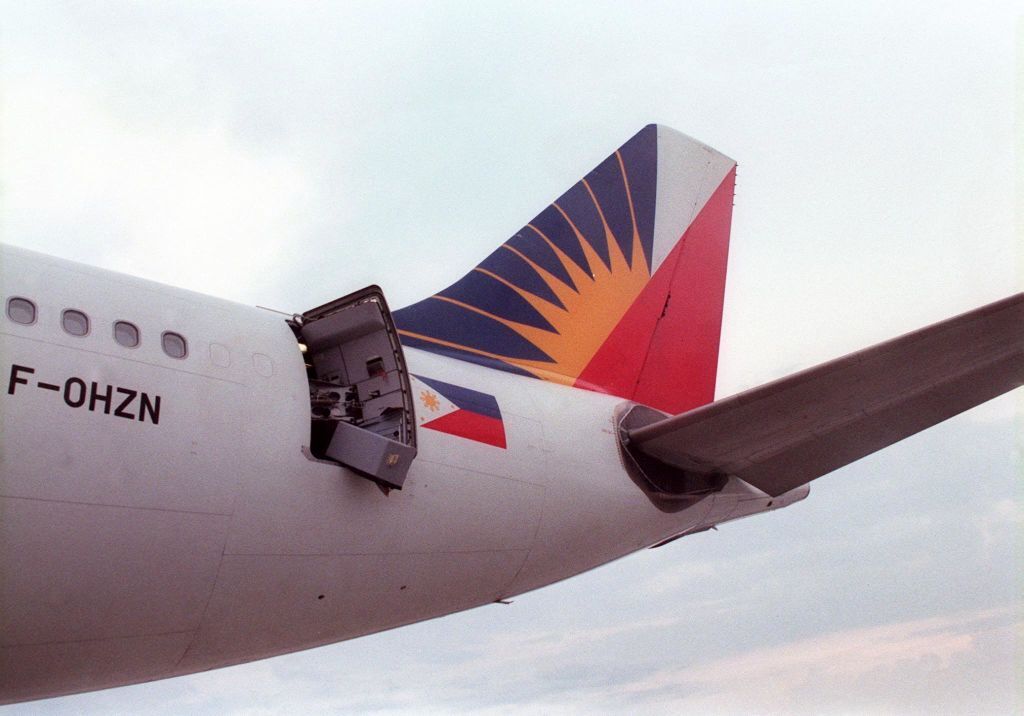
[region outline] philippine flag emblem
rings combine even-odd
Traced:
[[[503,449],[507,448],[504,426],[497,400],[491,395],[429,378],[414,375],[411,387],[417,402],[417,421],[420,427],[445,433]]]

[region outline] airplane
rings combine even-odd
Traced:
[[[1024,383],[1024,293],[729,397],[714,400],[736,165],[732,159],[666,126],[647,125],[458,281],[424,300],[391,312],[381,289],[372,286],[296,315],[243,305],[7,246],[0,252],[0,354],[6,387],[0,394],[0,704],[37,699],[177,676],[316,647],[511,598],[640,550],[805,499],[811,481]]]

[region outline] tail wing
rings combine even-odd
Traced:
[[[706,146],[666,127],[647,125],[459,281],[427,299],[394,312],[403,344],[507,371],[628,398],[668,412],[680,412],[713,401],[714,394],[736,162]]]
[[[1024,384],[1024,294],[1018,294],[945,321],[682,414],[668,417],[651,417],[651,411],[638,410],[624,419],[625,440],[630,453],[653,459],[681,484],[700,484],[700,478],[733,475],[775,497]]]

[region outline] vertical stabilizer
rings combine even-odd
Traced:
[[[648,125],[555,201],[462,279],[430,298],[394,312],[403,344],[508,371],[625,397],[672,413],[713,401],[736,162],[706,146],[667,127]]]

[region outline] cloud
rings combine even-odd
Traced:
[[[923,702],[903,702],[904,690],[892,686],[912,682],[934,689],[926,700],[941,709],[965,701],[958,680],[945,678],[967,668],[981,677],[977,692],[969,696],[983,711],[1000,704],[1008,705],[1006,689],[984,693],[996,675],[981,676],[987,669],[1012,679],[1012,666],[1007,662],[1024,622],[1019,619],[1021,603],[1006,607],[841,631],[755,650],[680,669],[663,669],[616,690],[621,701],[639,704],[649,701],[686,710],[710,712],[764,712],[897,711],[922,708]]]
[[[4,130],[19,140],[6,146],[2,166],[6,189],[3,233],[21,243],[167,283],[223,296],[243,298],[260,285],[260,277],[273,274],[282,254],[301,232],[315,195],[299,164],[281,155],[249,148],[216,122],[174,128],[134,124],[111,113],[97,98],[60,83],[34,80],[5,85]]]
[[[979,713],[1012,708],[1012,654],[1021,626],[1020,603],[994,608],[836,631],[737,653],[705,661],[698,657],[683,664],[651,668],[650,663],[634,662],[620,647],[624,640],[645,639],[652,631],[682,627],[689,619],[639,620],[631,624],[575,631],[540,630],[494,635],[465,650],[456,661],[418,661],[395,678],[398,689],[373,688],[371,683],[357,684],[356,691],[334,702],[337,707],[368,712],[414,709],[420,703],[445,711],[496,713],[508,708],[527,713],[586,713],[630,711],[652,713],[754,713],[901,712],[976,706]],[[976,690],[964,694],[964,674],[970,674]]]

